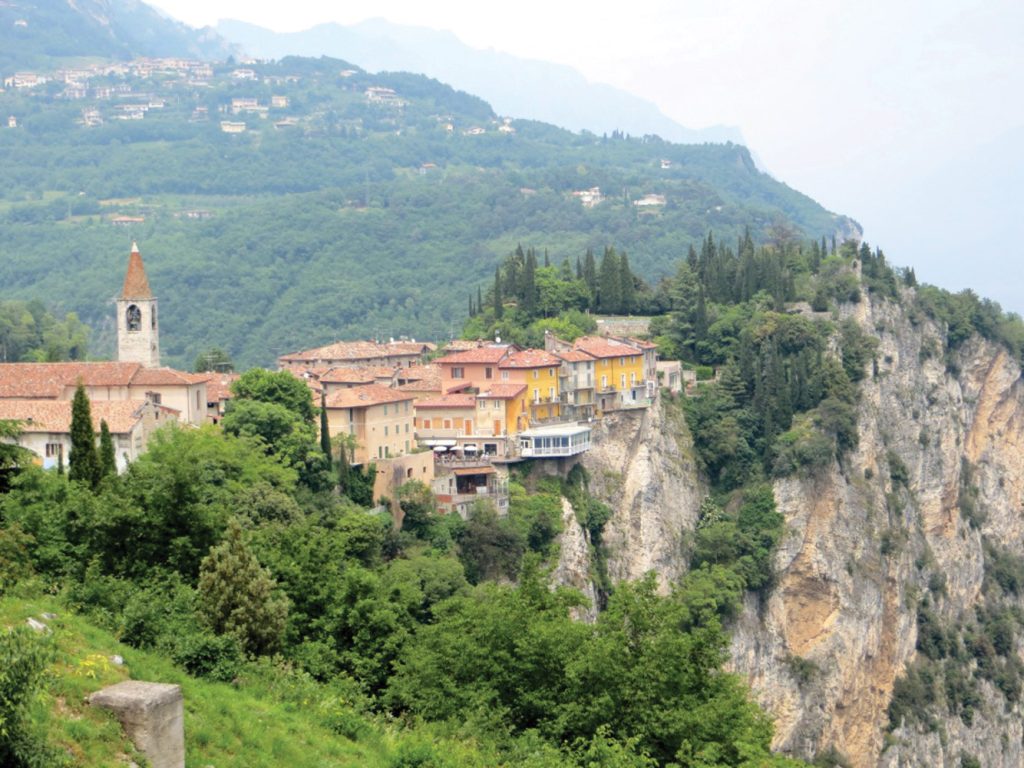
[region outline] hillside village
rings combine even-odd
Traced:
[[[307,384],[312,400],[324,410],[331,441],[346,440],[352,466],[375,469],[373,500],[396,499],[399,485],[415,479],[432,488],[440,510],[468,515],[475,501],[488,498],[500,512],[508,509],[508,467],[527,461],[569,462],[590,448],[594,421],[613,411],[648,408],[656,401],[660,377],[678,392],[681,378],[677,363],[659,363],[654,343],[621,335],[585,336],[570,342],[547,333],[544,349],[530,349],[499,341],[451,341],[444,345],[412,340],[344,341],[280,356],[277,367]],[[113,436],[119,472],[140,456],[154,432],[170,423],[191,427],[218,423],[230,405],[236,373],[190,373],[161,366],[158,302],[151,288],[140,251],[133,243],[117,308],[117,360],[113,362],[0,363],[0,419],[18,422],[21,434],[17,441],[45,468],[55,469],[67,462],[71,446],[71,399],[80,384],[91,401],[95,432],[105,420]]]

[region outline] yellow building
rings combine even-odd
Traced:
[[[413,394],[377,384],[338,389],[325,398],[329,434],[333,436],[344,434],[354,437],[357,445],[351,461],[356,464],[363,464],[371,461],[410,454],[415,448]]]
[[[648,395],[645,377],[644,351],[636,346],[617,339],[591,336],[578,338],[571,348],[584,352],[594,358],[595,403],[599,413],[625,406],[648,404]]]
[[[552,354],[543,350],[528,349],[513,352],[498,364],[501,383],[522,384],[526,386],[525,398],[521,401],[523,411],[531,423],[537,423],[559,417],[560,411],[560,389],[559,374],[561,366],[561,360]]]

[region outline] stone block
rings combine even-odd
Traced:
[[[94,706],[111,710],[117,716],[136,748],[145,755],[153,768],[185,768],[183,698],[180,686],[129,680],[108,687],[90,696],[89,703]]]

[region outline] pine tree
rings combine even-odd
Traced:
[[[236,637],[246,652],[252,654],[271,653],[279,647],[284,631],[288,609],[287,599],[273,594],[276,585],[268,572],[260,563],[244,541],[241,526],[236,519],[231,519],[223,542],[212,548],[201,564],[198,586],[199,605],[202,616],[217,634],[228,634]]]
[[[90,402],[83,386],[79,381],[72,403],[71,436],[71,449],[69,457],[69,479],[84,482],[95,488],[99,479],[99,465],[92,423]]]
[[[326,468],[330,472],[332,459],[332,449],[326,405],[326,394],[322,392],[320,407],[320,439],[321,449],[326,458]]]
[[[582,280],[584,276],[582,264],[579,256],[577,254],[575,267],[576,273],[576,278]]]
[[[117,475],[116,454],[111,434],[106,420],[101,420],[99,456],[98,455],[99,463],[100,477],[111,477]]]

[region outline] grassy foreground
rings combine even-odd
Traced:
[[[432,737],[426,732],[397,729],[365,718],[317,683],[281,673],[268,666],[252,668],[231,684],[194,679],[158,655],[136,650],[117,642],[110,633],[67,611],[54,597],[30,595],[0,598],[0,629],[25,624],[29,616],[40,620],[44,612],[58,615],[46,622],[57,651],[44,691],[33,706],[32,719],[51,745],[67,755],[70,766],[123,766],[132,761],[144,764],[112,715],[88,706],[85,696],[126,678],[179,684],[184,692],[186,765],[219,768],[362,766],[397,766],[421,764],[424,757],[433,765],[481,765],[488,764],[472,743]],[[112,655],[122,656],[125,664],[118,666],[109,661]]]

